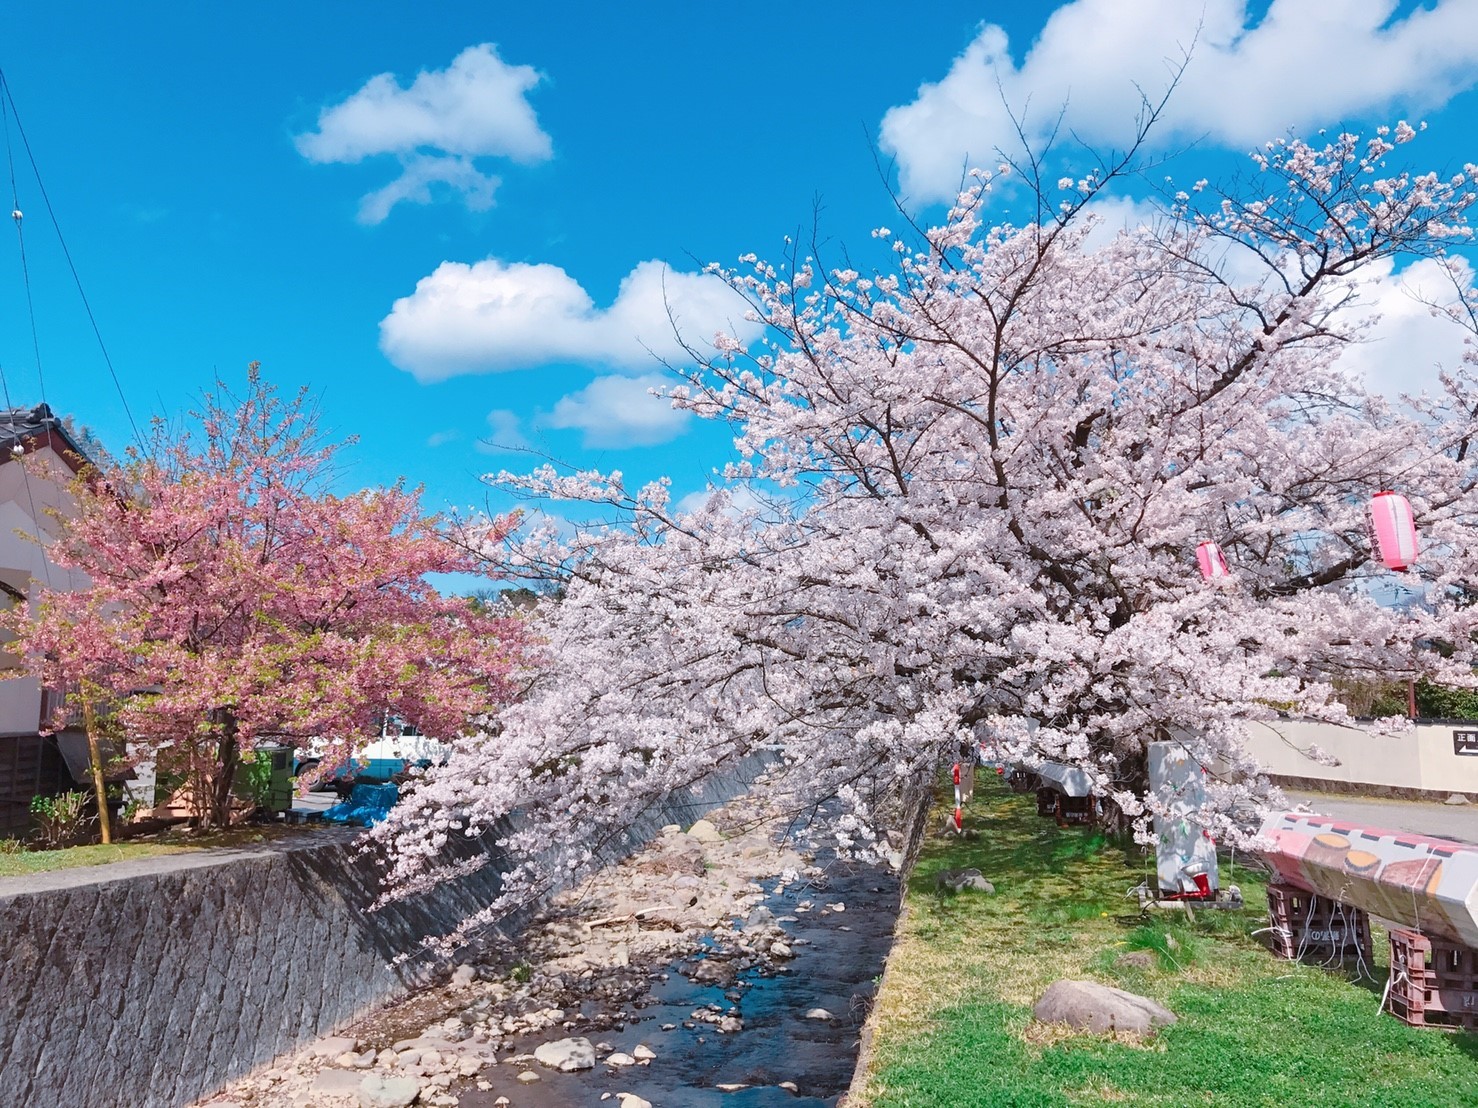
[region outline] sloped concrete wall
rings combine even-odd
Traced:
[[[357,853],[348,836],[325,831],[255,850],[179,855],[0,881],[0,1105],[172,1108],[199,1098],[234,1078],[408,991],[441,969],[420,955],[391,968],[396,955],[417,953],[424,937],[443,935],[495,896],[501,884],[496,863],[414,899],[369,912],[379,885],[374,862]],[[686,823],[748,790],[764,764],[758,758],[710,777],[696,794],[675,797],[646,816],[608,855],[627,853],[668,823]]]

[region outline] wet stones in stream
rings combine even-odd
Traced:
[[[539,1035],[512,1036],[505,1045],[515,1061],[453,1090],[466,1108],[492,1108],[504,1096],[512,1108],[559,1108],[616,1103],[617,1093],[633,1094],[658,1108],[761,1108],[833,1105],[850,1082],[859,1037],[890,942],[899,889],[895,875],[868,867],[846,867],[834,861],[823,869],[829,888],[819,897],[811,887],[767,888],[765,902],[735,925],[720,924],[704,936],[702,948],[651,974],[647,991],[604,1013],[604,1037],[596,1041],[597,1065],[581,1072],[555,1072],[521,1061],[539,1046]],[[781,942],[790,956],[779,959],[768,952]],[[538,1081],[519,1082],[520,1071],[537,1073]],[[582,1020],[572,1020],[569,1031],[583,1031]],[[828,907],[845,903],[845,914]]]
[[[218,1093],[247,1108],[287,1105],[321,1108],[356,1104],[356,1079],[413,1081],[421,1089],[416,1103],[471,1108],[642,1108],[758,1108],[832,1106],[851,1080],[861,1028],[888,950],[899,900],[898,876],[890,868],[848,864],[827,854],[803,855],[776,837],[781,824],[759,788],[689,830],[671,827],[635,856],[557,897],[508,949],[460,969],[448,983],[377,1013],[346,1031],[356,1046],[330,1059],[308,1047]]]

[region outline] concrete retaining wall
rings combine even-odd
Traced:
[[[1248,750],[1271,775],[1297,783],[1307,783],[1375,793],[1426,794],[1443,798],[1455,792],[1478,797],[1478,756],[1455,754],[1454,731],[1478,731],[1478,722],[1450,721],[1417,724],[1412,731],[1394,735],[1373,735],[1358,729],[1322,723],[1289,720],[1271,724],[1249,724]],[[1338,759],[1338,766],[1325,766],[1304,753],[1314,745]]]
[[[0,1105],[165,1108],[189,1103],[252,1069],[404,993],[441,969],[417,957],[391,969],[392,958],[419,950],[423,936],[444,935],[499,891],[499,867],[495,864],[424,895],[370,914],[368,908],[378,891],[376,867],[338,833],[318,832],[258,849],[179,855],[0,881]],[[764,766],[756,759],[707,779],[698,793],[673,798],[642,820],[608,855],[626,854],[667,823],[686,823],[746,791]]]

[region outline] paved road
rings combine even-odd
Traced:
[[[1451,806],[1439,803],[1331,795],[1285,790],[1285,794],[1293,804],[1306,804],[1312,811],[1338,819],[1389,829],[1478,842],[1478,803]]]

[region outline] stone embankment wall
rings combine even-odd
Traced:
[[[0,880],[0,1105],[170,1108],[190,1101],[426,981],[440,968],[420,954],[423,938],[444,935],[498,893],[500,868],[496,863],[418,897],[370,912],[379,887],[376,866],[344,835],[321,831],[254,850],[215,851]],[[667,823],[683,824],[748,790],[764,764],[756,759],[712,776],[692,795],[676,796],[647,816],[606,853],[610,858],[629,852]]]

